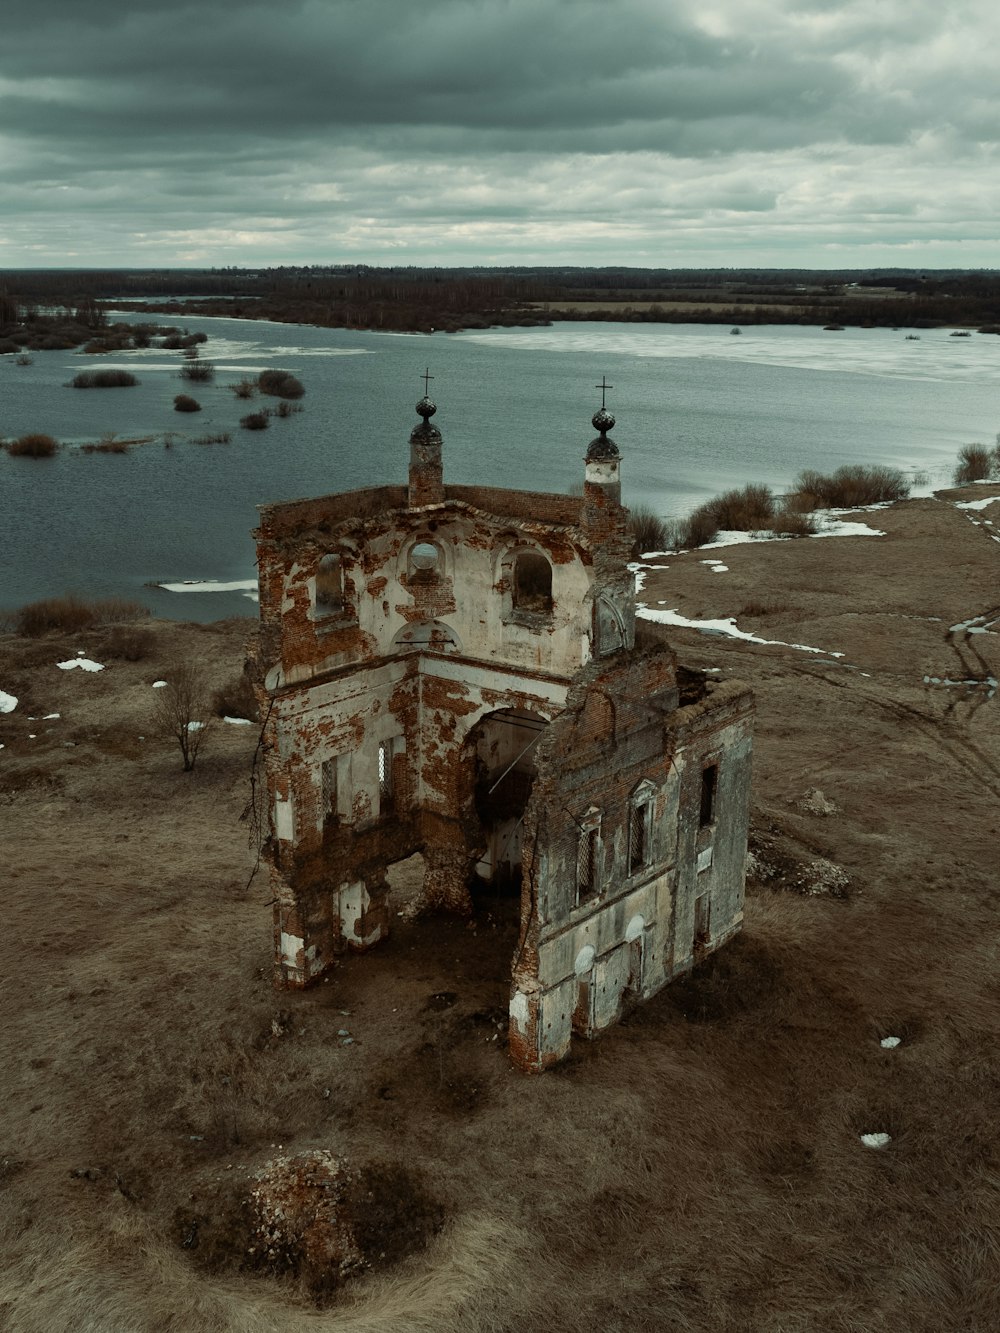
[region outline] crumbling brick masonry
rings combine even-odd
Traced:
[[[387,935],[390,918],[387,867],[419,850],[425,858],[425,906],[469,913],[476,880],[521,879],[520,926],[510,997],[510,1051],[520,1068],[539,1071],[566,1055],[573,1032],[590,1037],[730,937],[741,925],[747,830],[752,703],[748,689],[678,668],[674,654],[652,630],[636,631],[633,578],[610,412],[596,413],[581,497],[444,485],[434,404],[424,397],[410,439],[410,483],[262,507],[257,539],[261,622],[253,658],[264,709],[277,981],[286,987],[311,984],[345,948],[366,949]]]

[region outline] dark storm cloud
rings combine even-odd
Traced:
[[[980,0],[945,7],[922,0],[882,0],[878,5],[797,0],[429,0],[298,0],[278,6],[217,0],[196,4],[40,0],[6,15],[0,55],[0,159],[7,225],[0,239],[0,264],[88,253],[84,214],[105,219],[107,256],[229,262],[381,258],[401,248],[419,260],[508,256],[618,258],[641,252],[634,262],[684,262],[664,252],[664,237],[691,252],[693,237],[678,221],[700,222],[708,244],[761,244],[768,214],[781,218],[780,248],[803,243],[809,223],[834,220],[848,244],[852,226],[877,214],[938,220],[943,241],[952,245],[954,219],[930,204],[930,180],[960,196],[971,236],[995,202],[986,175],[994,148],[997,102],[989,50],[998,22]],[[978,195],[959,189],[958,171],[984,171]]]

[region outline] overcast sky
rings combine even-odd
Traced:
[[[0,266],[139,266],[365,262],[382,265],[412,263],[1000,267],[1000,173],[998,169],[1000,9],[993,0],[353,0],[156,0],[34,0],[5,7],[0,42]]]

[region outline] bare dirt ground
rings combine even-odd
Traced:
[[[3,1106],[0,1133],[0,1326],[17,1332],[294,1329],[764,1333],[994,1330],[1000,1326],[1000,1157],[995,1120],[1000,1091],[997,836],[1000,823],[1000,701],[985,687],[924,683],[1000,672],[997,635],[974,635],[962,666],[946,630],[1000,605],[1000,548],[980,511],[958,511],[947,496],[872,513],[886,537],[790,541],[665,557],[641,596],[692,617],[732,616],[757,636],[844,653],[842,658],[670,629],[681,660],[751,681],[757,693],[754,865],[742,937],[552,1073],[532,1080],[513,1073],[503,1051],[513,914],[505,899],[484,904],[474,924],[402,917],[384,948],[342,961],[328,982],[300,995],[272,991],[267,879],[252,881],[244,810],[255,730],[219,725],[192,774],[150,729],[152,682],[180,658],[201,660],[221,684],[239,671],[248,621],[196,626],[156,622],[153,655],[90,675],[54,667],[79,649],[102,662],[100,634],[0,641],[0,688],[21,700],[0,722],[0,855],[4,892]],[[297,1284],[240,1268],[238,1206],[254,1173],[275,1154],[328,1148],[367,1170],[374,1197],[367,1272],[318,1305]],[[887,1148],[865,1148],[861,1134],[889,1133]]]

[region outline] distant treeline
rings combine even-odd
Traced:
[[[579,319],[636,322],[784,323],[922,327],[960,325],[992,331],[1000,330],[1000,274],[991,271],[847,270],[720,270],[548,267],[474,268],[378,268],[348,265],[288,267],[266,269],[54,271],[30,270],[0,272],[0,323],[20,323],[57,307],[78,311],[127,299],[134,309],[188,316],[215,314],[349,328],[422,332]]]

